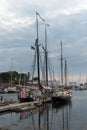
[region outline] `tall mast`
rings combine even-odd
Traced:
[[[36,12],[36,32],[37,36],[35,45],[36,45],[37,58],[37,67],[38,79],[38,85],[40,88],[40,71],[39,58],[39,43],[38,45],[39,40],[38,27],[38,15],[39,17],[43,22],[45,20],[39,15],[40,14]]]
[[[38,16],[37,15],[38,15],[36,11],[36,31],[37,36],[35,46],[36,44],[37,57],[37,67],[38,79],[38,85],[40,88],[40,73],[39,60],[39,50],[38,39],[39,41],[38,32]]]
[[[47,25],[46,23],[45,26],[45,53],[46,65],[46,84],[48,87],[48,56],[47,43],[47,27],[46,29]]]
[[[45,47],[46,48],[42,47],[45,53],[45,62],[46,64],[45,65],[46,69],[45,67],[46,71],[45,76],[46,80],[46,84],[48,87],[48,55],[47,42],[47,26],[49,26],[49,24],[45,24]]]
[[[62,41],[61,43],[61,85],[63,85],[63,60],[62,47]]]

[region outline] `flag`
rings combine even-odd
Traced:
[[[31,46],[31,49],[35,50],[35,47]]]
[[[45,21],[40,15],[37,11],[36,14],[37,15],[38,15],[41,20],[44,21]]]

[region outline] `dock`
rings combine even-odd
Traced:
[[[31,109],[32,107],[32,109],[35,108],[34,103],[32,102],[27,102],[25,103],[17,103],[11,104],[4,106],[0,106],[0,112],[13,111],[19,111],[23,108]]]
[[[18,112],[22,111],[31,110],[36,108],[44,104],[45,103],[52,101],[51,100],[51,98],[48,98],[44,99],[40,101],[36,101],[28,102],[20,103],[16,102],[18,103],[9,104],[4,106],[0,106],[0,113],[9,111],[10,112],[11,111]]]

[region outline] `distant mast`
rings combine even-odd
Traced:
[[[10,87],[12,87],[12,83],[13,71],[12,73],[13,69],[13,58],[11,58],[11,80]]]
[[[19,87],[21,84],[21,73],[20,71],[19,78]]]
[[[67,86],[67,61],[65,59],[65,86]]]
[[[60,43],[61,45],[61,85],[63,85],[63,60],[62,47],[62,42]]]

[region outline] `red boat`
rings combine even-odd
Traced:
[[[33,96],[31,92],[32,91],[28,91],[24,88],[21,88],[21,89],[18,95],[18,98],[20,102],[28,102],[33,101]]]

